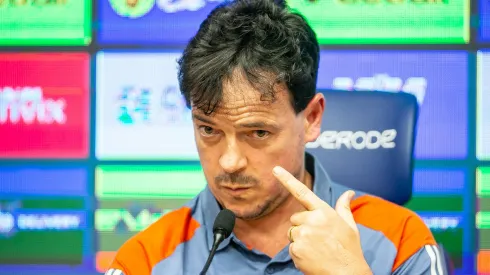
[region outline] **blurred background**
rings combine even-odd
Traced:
[[[205,185],[193,139],[190,117],[178,88],[176,59],[203,19],[222,0],[0,0],[0,274],[102,274],[123,242],[169,211],[178,207],[197,194]],[[406,206],[421,215],[436,237],[450,254],[458,274],[490,274],[490,0],[288,0],[289,6],[305,15],[317,33],[322,49],[318,83],[318,89],[371,90],[411,93],[417,97],[420,109],[416,141],[413,198]]]

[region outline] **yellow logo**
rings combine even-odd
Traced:
[[[152,9],[155,4],[155,0],[109,0],[112,7],[116,13],[123,17],[134,18],[142,17],[148,13]]]

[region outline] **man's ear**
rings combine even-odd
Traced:
[[[321,133],[321,128],[323,115],[325,107],[325,99],[323,93],[317,93],[309,103],[304,111],[305,123],[305,141],[306,143],[315,141]]]

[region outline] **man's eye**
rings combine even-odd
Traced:
[[[214,129],[212,127],[206,126],[200,126],[199,128],[202,134],[203,134],[207,136],[214,134]]]
[[[262,139],[268,136],[269,134],[269,132],[264,130],[257,130],[255,131],[254,132],[254,136],[257,138]]]

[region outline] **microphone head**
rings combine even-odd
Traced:
[[[232,232],[235,225],[235,214],[231,211],[227,209],[222,209],[218,214],[214,222],[213,229],[213,233],[215,233],[220,230],[222,234],[227,238],[231,233]]]

